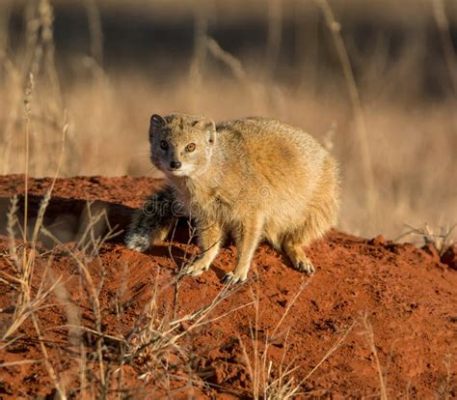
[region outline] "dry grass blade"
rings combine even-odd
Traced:
[[[30,127],[31,107],[31,103],[34,85],[34,80],[32,72],[29,76],[25,93],[24,102],[25,128],[25,148],[24,171],[24,210],[23,233],[23,242],[27,244],[28,212],[28,186],[29,170],[30,148]],[[24,258],[26,254],[24,251]],[[25,264],[25,259],[23,261]]]
[[[100,333],[99,339],[97,341],[97,353],[99,364],[99,375],[102,387],[105,387],[105,370],[102,349],[102,341],[101,339],[103,335],[102,330],[102,322],[101,307],[99,299],[99,292],[90,272],[86,264],[73,251],[69,251],[68,253],[78,266],[81,273],[84,278],[87,285],[86,287],[89,293],[89,298],[93,308],[95,317],[96,330]],[[43,227],[41,230],[43,234],[51,239],[56,243],[60,245],[64,244],[47,229]]]
[[[341,26],[335,17],[332,8],[327,0],[314,0],[321,9],[328,27],[332,35],[337,53],[340,61],[347,86],[353,109],[356,126],[356,132],[360,148],[361,164],[366,191],[366,205],[369,212],[369,216],[373,219],[377,200],[374,179],[372,160],[368,139],[368,133],[362,103],[349,57],[341,32]]]
[[[15,240],[15,228],[18,223],[17,215],[18,209],[18,198],[16,195],[11,198],[11,202],[10,207],[7,214],[7,231],[9,243],[8,245],[9,255],[13,262],[17,272],[19,272],[21,268]]]
[[[211,319],[208,318],[210,313],[223,301],[234,294],[239,288],[224,287],[209,304],[185,316],[169,322],[169,329],[163,332],[165,336],[169,336],[185,322],[189,324],[184,331],[174,336],[170,342],[171,343],[175,343],[182,337],[190,333],[191,331],[204,325],[212,323],[227,316],[232,313],[243,308],[250,306],[252,303],[244,304],[228,311]],[[151,304],[150,308],[156,310],[156,298],[154,297],[150,304]],[[163,329],[164,324],[162,320],[160,325]]]
[[[431,244],[438,252],[441,257],[447,249],[455,242],[455,238],[454,232],[457,224],[447,227],[433,228],[427,224],[423,225],[425,226],[417,228],[406,224],[407,230],[395,239],[395,241],[401,240],[409,236],[419,236],[425,246]]]
[[[3,340],[13,335],[29,316],[33,314],[43,304],[50,294],[60,282],[61,278],[55,279],[48,289],[43,290],[43,281],[41,282],[40,287],[35,297],[32,292],[32,279],[33,279],[36,254],[36,241],[43,222],[45,211],[49,203],[50,195],[48,191],[48,195],[44,197],[39,208],[38,215],[34,228],[34,232],[32,236],[31,249],[23,248],[22,263],[17,253],[14,228],[14,214],[17,210],[17,200],[13,199],[12,206],[8,214],[9,253],[16,267],[17,276],[10,275],[3,271],[2,274],[6,279],[19,285],[19,295],[14,314],[12,323],[3,335]]]
[[[28,187],[30,158],[32,101],[35,84],[34,73],[37,57],[33,56],[32,70],[28,75],[23,102],[25,123],[24,132],[24,214],[22,232],[22,239],[24,246],[22,250],[22,257],[19,256],[16,246],[15,235],[15,229],[18,208],[17,203],[17,198],[13,198],[11,207],[8,213],[7,231],[9,236],[9,254],[16,268],[17,277],[13,277],[12,281],[18,283],[20,287],[18,299],[12,322],[3,335],[3,340],[7,339],[15,333],[27,318],[31,319],[34,328],[38,337],[39,345],[44,358],[43,362],[50,378],[60,398],[66,399],[65,389],[60,381],[55,369],[51,362],[43,337],[38,317],[36,312],[42,308],[45,301],[60,282],[61,278],[57,278],[46,290],[44,284],[44,279],[47,274],[45,269],[42,280],[36,293],[32,289],[37,253],[36,247],[39,233],[42,227],[45,213],[49,203],[51,195],[62,161],[62,157],[60,157],[56,174],[50,188],[42,199],[30,239],[28,235],[29,223],[29,192]],[[53,62],[52,9],[49,3],[45,0],[41,0],[36,11],[40,14],[42,21],[42,29],[40,33],[43,39],[43,43],[48,46],[48,63]],[[56,74],[51,74],[51,80],[57,88]],[[33,30],[34,34],[30,39],[35,44],[37,31]],[[65,137],[66,130],[65,125],[62,132]],[[61,154],[63,154],[63,142]]]
[[[87,15],[89,24],[90,41],[91,55],[93,59],[100,68],[103,64],[103,33],[100,12],[97,6],[96,0],[84,0],[85,6],[87,11]]]
[[[215,39],[208,36],[206,40],[207,47],[211,55],[229,68],[233,75],[239,82],[241,86],[248,94],[257,113],[263,113],[266,107],[265,99],[267,101],[268,94],[264,87],[255,80],[251,79],[247,73],[241,61],[231,53],[223,49]],[[274,94],[277,98],[281,97],[278,90],[274,91]],[[271,90],[274,85],[269,85]]]
[[[94,257],[98,255],[101,247],[108,240],[120,234],[120,231],[116,232],[116,227],[111,227],[109,220],[106,206],[99,202],[87,202],[85,206],[79,231],[77,235],[77,248],[81,250],[86,256]]]
[[[373,328],[370,322],[369,323],[368,315],[364,315],[362,318],[362,323],[365,329],[364,335],[365,335],[371,352],[375,360],[377,370],[379,379],[380,389],[381,392],[380,395],[381,400],[386,400],[388,399],[385,381],[384,374],[383,374],[378,354],[377,349],[375,344]]]
[[[5,54],[2,54],[2,65],[5,71],[6,78],[9,85],[8,93],[10,94],[10,98],[8,104],[7,118],[4,127],[3,134],[1,140],[1,156],[0,160],[2,164],[2,174],[6,174],[9,169],[14,133],[14,128],[17,121],[20,110],[18,104],[22,96],[22,79],[19,70],[16,68],[11,60],[7,58]]]
[[[24,245],[22,252],[22,257],[19,257],[17,249],[15,227],[18,226],[18,200],[16,195],[11,199],[11,206],[7,214],[7,230],[9,242],[9,254],[16,269],[17,276],[12,276],[3,271],[2,274],[8,281],[17,283],[20,287],[18,300],[13,318],[13,322],[3,335],[3,339],[10,337],[24,322],[35,310],[39,309],[49,295],[60,282],[61,278],[55,279],[53,284],[46,290],[43,290],[43,280],[35,297],[33,297],[32,290],[32,282],[36,257],[36,246],[39,233],[42,228],[45,215],[63,158],[64,139],[62,142],[62,148],[56,173],[50,187],[41,201],[36,220],[32,231],[31,242],[27,245],[28,217],[28,177],[27,173],[28,163],[26,160],[24,207],[23,237]],[[31,75],[30,80],[29,94],[25,95],[25,111],[26,119],[29,120],[30,110],[31,92],[33,85],[33,78]],[[64,124],[62,132],[65,138],[67,124]],[[47,275],[44,272],[43,277]]]
[[[42,292],[39,296],[33,297],[31,294],[30,286],[29,282],[23,280],[19,281],[21,285],[20,294],[13,318],[11,323],[3,335],[1,340],[5,340],[13,336],[27,319],[43,306],[46,300],[60,282],[62,278],[58,278],[48,289]]]
[[[330,348],[318,363],[311,370],[300,383],[300,385],[310,378],[320,367],[342,344],[349,334],[353,329],[356,324],[355,320],[344,332],[334,345]]]
[[[171,376],[169,359],[178,359],[181,367],[187,366],[187,374],[193,374],[190,364],[191,354],[182,340],[197,329],[227,316],[236,311],[251,305],[252,304],[244,304],[229,310],[224,313],[211,318],[210,314],[225,300],[240,288],[227,288],[220,291],[211,302],[195,311],[182,317],[168,321],[168,315],[160,316],[158,300],[160,291],[157,285],[158,279],[155,279],[156,285],[151,299],[145,311],[145,320],[141,320],[138,325],[127,339],[128,345],[122,364],[134,362],[145,367],[148,371],[140,374],[140,378],[148,380],[152,378],[160,381],[162,379],[169,380]]]
[[[443,0],[430,0],[432,4],[433,12],[440,36],[440,43],[443,49],[446,65],[453,88],[455,97],[457,94],[457,62],[449,21],[445,9],[445,5]]]
[[[53,383],[61,400],[66,400],[67,398],[66,392],[51,362],[47,348],[46,348],[37,317],[35,313],[31,313],[31,318],[37,334],[41,351],[44,357],[44,363],[49,376]]]
[[[268,78],[272,80],[274,72],[277,65],[279,56],[282,38],[283,22],[282,0],[268,0],[268,25],[267,48],[267,54],[266,61],[268,69]]]
[[[280,364],[275,367],[269,358],[269,354],[271,343],[278,341],[276,337],[279,329],[282,325],[290,311],[298,299],[310,282],[310,279],[301,284],[299,288],[288,304],[281,317],[275,326],[271,334],[267,332],[262,348],[260,348],[258,335],[260,316],[260,294],[257,287],[257,292],[251,291],[252,303],[255,310],[254,324],[250,323],[250,337],[252,345],[252,358],[249,354],[247,346],[238,334],[238,340],[240,344],[250,380],[251,386],[251,394],[254,399],[266,399],[270,400],[283,399],[293,399],[299,392],[301,383],[297,383],[293,374],[300,366],[294,366],[294,362],[290,362],[287,366],[285,363],[285,359],[287,351],[287,342],[289,334],[289,329],[284,338],[285,347]]]
[[[83,326],[79,324],[64,324],[66,325],[61,325],[54,327],[57,328],[71,328],[81,330],[95,335],[98,337],[109,340],[109,341],[121,343],[126,343],[125,339],[123,337],[119,336],[115,336],[104,333],[102,333],[96,330]]]
[[[301,284],[299,289],[294,296],[291,301],[289,301],[286,308],[284,312],[270,336],[271,337],[275,337],[276,334],[278,330],[283,323],[285,319],[296,302],[307,286],[309,286],[312,281],[312,277],[305,281]]]
[[[18,366],[30,364],[38,364],[43,362],[43,360],[22,360],[18,361],[2,363],[0,364],[0,368],[6,368],[14,366]]]
[[[241,61],[231,54],[223,49],[217,42],[214,38],[207,38],[207,46],[210,52],[214,57],[218,59],[230,68],[234,76],[241,82],[248,85],[252,85],[243,67]]]

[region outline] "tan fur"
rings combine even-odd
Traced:
[[[215,127],[210,119],[180,114],[164,117],[163,124],[151,129],[151,158],[154,164],[165,172],[178,200],[184,204],[188,213],[196,220],[202,255],[185,270],[188,274],[197,275],[209,268],[216,255],[225,236],[231,233],[238,249],[238,260],[234,271],[226,278],[232,282],[242,281],[246,279],[255,249],[261,240],[268,240],[275,248],[284,250],[296,269],[309,273],[314,272],[314,268],[302,248],[321,236],[336,222],[339,202],[339,181],[337,164],[328,152],[313,138],[301,130],[275,120],[259,118],[248,118],[220,123]],[[184,175],[166,168],[171,159],[181,162]],[[189,142],[196,143],[196,149],[192,154],[182,150]],[[158,142],[169,141],[171,148],[166,152],[158,148]]]

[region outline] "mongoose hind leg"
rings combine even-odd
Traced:
[[[182,272],[185,274],[193,276],[197,276],[209,269],[212,263],[219,252],[223,236],[222,230],[218,224],[214,222],[209,224],[200,221],[198,224],[197,231],[199,239],[199,243],[201,252],[199,256],[192,262],[184,268]]]
[[[284,240],[283,244],[283,248],[292,263],[293,267],[299,271],[310,275],[315,272],[315,268],[311,261],[306,255],[303,248],[307,243],[307,241],[301,240],[297,240],[294,238],[289,236]]]
[[[132,222],[129,226],[125,238],[125,242],[128,248],[137,251],[142,252],[148,249],[150,245],[163,240],[167,237],[172,227],[176,220],[173,216],[171,208],[172,200],[172,193],[168,190],[164,190],[148,198],[141,209],[137,210],[134,214]]]
[[[315,273],[315,268],[312,263],[306,255],[303,248],[308,245],[313,241],[322,237],[334,223],[336,218],[337,204],[337,198],[335,193],[335,180],[333,176],[329,178],[321,181],[313,200],[309,205],[310,211],[302,224],[292,230],[285,233],[282,243],[282,248],[290,259],[294,268],[309,275]],[[332,163],[329,161],[329,168],[334,168]],[[327,193],[332,193],[331,197]]]
[[[303,225],[287,233],[284,237],[282,247],[284,251],[291,261],[294,268],[309,275],[313,274],[315,272],[315,268],[310,260],[307,256],[303,248],[308,245],[314,240],[322,236],[325,230],[323,222],[318,220],[310,216]]]
[[[246,281],[248,273],[254,253],[260,240],[262,233],[262,225],[259,218],[255,217],[244,222],[234,231],[234,237],[237,249],[238,255],[237,265],[233,271],[226,274],[223,281],[229,284],[233,284]]]

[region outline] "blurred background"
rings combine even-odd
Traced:
[[[150,113],[186,112],[206,115],[218,120],[257,115],[277,118],[310,132],[334,153],[341,165],[343,184],[343,201],[340,229],[372,237],[379,233],[394,239],[414,230],[440,236],[448,234],[457,220],[457,57],[457,2],[442,0],[210,0],[181,1],[163,0],[1,0],[0,8],[0,174],[25,173],[26,136],[29,140],[28,172],[35,177],[55,175],[64,148],[60,176],[89,175],[157,175],[148,161],[147,129]]]

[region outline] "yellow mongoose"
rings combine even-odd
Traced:
[[[266,240],[286,253],[297,270],[310,274],[314,272],[314,267],[302,248],[321,236],[335,223],[339,206],[339,181],[337,164],[327,151],[307,133],[275,120],[259,118],[247,118],[215,124],[211,119],[183,114],[173,114],[163,117],[155,114],[151,118],[149,134],[152,163],[165,173],[168,183],[165,189],[149,198],[143,209],[136,213],[126,238],[128,248],[143,251],[151,244],[166,237],[175,217],[184,210],[184,214],[191,216],[195,220],[201,253],[192,264],[185,268],[186,273],[195,276],[208,269],[218,253],[222,242],[228,234],[232,234],[238,251],[238,260],[234,271],[227,274],[226,281],[233,283],[246,280],[253,255],[260,240]]]

